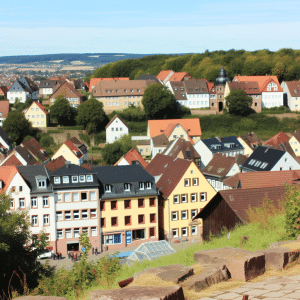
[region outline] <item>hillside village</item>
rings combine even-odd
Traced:
[[[297,184],[300,177],[300,131],[293,133],[280,132],[269,140],[262,142],[253,131],[242,135],[201,139],[202,132],[200,118],[180,119],[148,120],[147,136],[131,136],[136,146],[116,161],[114,166],[92,166],[89,162],[89,155],[87,145],[75,137],[65,140],[51,158],[35,137],[13,147],[9,136],[0,127],[1,153],[0,178],[2,191],[11,195],[10,211],[25,210],[29,212],[32,232],[35,236],[44,231],[47,237],[48,249],[67,255],[71,251],[80,251],[79,235],[87,232],[93,248],[100,252],[111,250],[121,250],[150,241],[166,240],[171,243],[180,240],[193,240],[201,242],[211,234],[219,234],[223,226],[230,229],[240,222],[246,222],[245,211],[249,206],[261,204],[266,195],[275,202],[284,195],[284,183]],[[264,108],[287,106],[292,110],[298,110],[298,96],[300,85],[299,81],[279,83],[277,76],[235,76],[231,83],[222,67],[215,82],[191,78],[187,72],[161,71],[157,76],[151,75],[141,76],[134,81],[127,78],[92,78],[90,82],[78,82],[63,78],[55,78],[34,82],[27,77],[18,78],[10,87],[1,87],[0,91],[7,100],[0,101],[1,123],[5,120],[11,106],[17,99],[23,104],[29,97],[33,103],[22,112],[34,128],[46,128],[49,124],[49,111],[57,97],[62,95],[76,109],[83,103],[83,95],[78,90],[86,89],[95,98],[102,103],[105,113],[121,110],[131,105],[143,107],[141,101],[146,87],[154,83],[165,85],[175,96],[177,102],[191,109],[210,109],[221,113],[226,104],[224,99],[233,89],[243,89],[253,100],[252,108],[258,113]],[[130,133],[125,121],[116,114],[106,126],[106,143],[111,143]],[[49,98],[48,110],[43,106],[40,99]]]

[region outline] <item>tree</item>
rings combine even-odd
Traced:
[[[108,118],[105,113],[103,109],[103,103],[94,98],[92,98],[88,100],[79,105],[78,110],[78,115],[76,119],[76,121],[79,125],[83,125],[84,127],[88,132],[89,133],[93,133],[99,131],[105,127],[105,126],[108,122]]]
[[[113,165],[125,154],[130,150],[133,148],[136,148],[136,146],[129,135],[125,135],[121,137],[121,139],[110,144],[106,144],[104,148],[102,148],[101,153],[101,154],[106,165]]]
[[[144,107],[145,113],[148,119],[159,119],[178,118],[178,106],[175,97],[170,90],[166,87],[160,84],[152,84],[145,88],[144,95],[142,99],[142,103]]]
[[[41,137],[40,142],[41,146],[45,148],[48,147],[49,147],[55,143],[53,137],[49,135],[51,134],[45,134]]]
[[[21,111],[22,111],[27,108],[31,106],[32,102],[32,99],[31,98],[27,98],[25,102],[23,103],[22,104],[18,98],[16,98],[15,101],[14,105],[13,105],[16,110]]]
[[[248,96],[247,95],[244,90],[238,89],[236,89],[231,91],[229,95],[225,97],[226,103],[226,105],[229,111],[229,114],[232,114],[240,116],[245,116],[249,115],[253,111],[251,108],[252,102],[252,98]]]
[[[53,105],[51,106],[50,111],[50,118],[56,120],[59,125],[65,126],[70,125],[74,125],[75,121],[76,113],[76,109],[70,106],[69,101],[66,99],[61,95],[59,95],[56,99]]]
[[[26,119],[24,114],[20,111],[12,111],[8,113],[7,117],[3,123],[3,130],[10,136],[12,141],[17,143],[17,144],[23,141],[23,138],[29,134],[31,126],[29,121]]]

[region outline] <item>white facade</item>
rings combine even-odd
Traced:
[[[123,159],[116,165],[120,166],[123,166],[130,165],[125,158],[121,158]]]
[[[287,152],[285,152],[285,153],[281,158],[275,165],[272,169],[271,171],[291,170],[300,170],[300,164]]]
[[[53,93],[53,88],[40,88],[39,90],[39,94],[44,95],[52,95]]]
[[[290,93],[289,89],[286,83],[284,82],[282,82],[281,86],[283,90],[283,95],[285,95],[286,93],[287,99],[287,104],[288,108],[292,111],[300,111],[300,97],[292,97]]]
[[[262,95],[262,108],[266,108],[277,107],[283,106],[283,92],[263,92]]]
[[[7,99],[8,99],[10,104],[14,104],[16,99],[19,99],[21,103],[25,103],[28,98],[33,99],[31,100],[36,100],[37,98],[37,91],[36,91],[31,94],[29,92],[21,91],[20,92],[14,91],[8,91],[7,94]]]
[[[112,143],[119,139],[124,135],[128,135],[129,131],[127,126],[117,117],[106,129],[106,143]]]
[[[192,109],[203,108],[209,108],[210,106],[209,95],[208,93],[206,94],[187,94],[187,100],[180,102],[185,102],[185,104],[183,103],[179,103],[186,106]]]

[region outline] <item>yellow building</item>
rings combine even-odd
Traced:
[[[45,107],[43,105],[36,101],[33,101],[30,107],[24,112],[26,119],[30,121],[32,125],[32,127],[36,127],[41,128],[46,127],[48,126],[49,118],[49,114]]]
[[[157,179],[156,185],[161,194],[162,200],[162,204],[159,208],[160,221],[159,225],[160,235],[160,239],[168,239],[169,241],[180,240],[195,240],[202,241],[202,220],[191,221],[192,219],[212,198],[216,192],[200,171],[194,162],[167,156],[158,153],[145,170]]]
[[[295,132],[293,136],[289,139],[289,143],[292,149],[296,156],[300,156],[300,130],[299,130]]]
[[[254,132],[250,132],[240,136],[237,138],[244,148],[244,155],[248,156],[252,154],[252,153],[256,147],[262,144],[262,143],[255,133]]]

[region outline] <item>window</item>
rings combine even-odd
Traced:
[[[84,228],[82,228],[82,233],[86,233],[88,237],[89,233],[88,228],[86,227]]]
[[[80,175],[79,178],[80,183],[81,182],[85,182],[85,176],[84,175]]]
[[[105,193],[110,193],[111,191],[111,185],[106,184],[105,187]]]
[[[96,209],[91,209],[90,212],[90,218],[96,218],[97,216]]]
[[[194,218],[197,214],[197,209],[193,209],[192,211],[191,209],[191,218]]]
[[[205,193],[200,193],[200,201],[206,201],[206,193],[204,192]]]
[[[46,188],[46,180],[37,180],[38,186],[36,187],[41,188]]]
[[[96,192],[94,191],[95,192],[90,192],[90,200],[96,200]]]
[[[97,236],[97,231],[96,227],[91,227],[91,236]]]
[[[130,184],[129,183],[125,183],[124,186],[124,191],[130,191]]]
[[[31,226],[38,226],[38,217],[36,216],[32,216],[31,221]]]
[[[188,213],[186,209],[185,211],[181,211],[181,219],[184,220],[188,219]]]
[[[145,222],[145,216],[143,213],[142,215],[138,215],[138,224],[144,224]]]
[[[20,198],[19,201],[19,208],[25,208],[25,198]]]
[[[146,206],[145,205],[144,199],[138,199],[138,208],[142,208]]]
[[[72,183],[78,183],[78,176],[72,176]]]
[[[192,226],[191,229],[192,235],[197,235],[197,226]]]
[[[72,238],[72,234],[71,229],[65,229],[65,238]]]
[[[88,210],[82,210],[82,219],[87,219],[88,217]]]
[[[188,195],[185,194],[181,195],[181,203],[187,203],[187,196]]]
[[[13,209],[14,207],[14,199],[10,199],[10,209]]]
[[[49,207],[49,203],[48,196],[43,196],[43,207]]]
[[[58,221],[63,219],[62,212],[58,212],[60,211],[56,212],[56,220]]]
[[[71,220],[71,211],[65,211],[65,220]]]
[[[62,202],[62,194],[57,194],[57,202]]]
[[[172,229],[172,233],[173,237],[174,238],[178,237],[178,229]]]
[[[180,202],[180,200],[179,195],[174,195],[174,204],[179,204]]]
[[[154,213],[152,214],[150,214],[150,223],[156,223],[156,214]]]
[[[80,233],[79,228],[74,228],[74,236],[75,238],[79,238],[80,237]]]
[[[60,177],[54,177],[54,184],[60,184]]]
[[[178,220],[178,212],[174,211],[176,212],[172,212],[172,221]]]
[[[131,216],[125,216],[124,220],[125,224],[125,226],[127,226],[131,225]]]
[[[71,200],[70,193],[65,193],[64,196],[64,202],[71,202]]]
[[[197,202],[197,195],[198,194],[195,193],[191,194],[191,202]]]
[[[65,183],[69,183],[69,177],[67,176],[63,176],[63,181],[64,185]]]
[[[139,183],[139,188],[140,190],[144,190],[144,183],[142,182]]]
[[[36,208],[37,206],[37,197],[32,197],[31,200],[31,206],[32,208]]]
[[[57,232],[57,237],[58,239],[62,239],[63,237],[63,233],[62,229],[58,229]]]
[[[118,221],[117,217],[112,217],[111,220],[111,226],[118,226]]]
[[[22,186],[19,186],[19,192],[22,192]],[[286,160],[287,160],[287,159],[286,158]]]
[[[190,179],[185,179],[184,182],[184,186],[190,186]]]
[[[117,201],[111,201],[111,210],[117,210]]]
[[[124,203],[124,209],[130,209],[131,207],[131,200],[125,200]]]
[[[92,182],[93,180],[93,176],[91,175],[87,175],[86,178],[87,182]]]
[[[82,192],[81,195],[81,201],[87,201],[88,200],[87,195],[87,193],[86,192]]]
[[[80,218],[79,211],[80,210],[74,210],[73,213],[73,218],[74,220],[78,220]]]
[[[198,184],[198,178],[193,178],[193,186],[197,186]]]
[[[79,200],[79,193],[73,193],[73,200],[74,202],[78,202]]]
[[[155,237],[155,227],[151,227],[153,228],[149,228],[149,237]]]
[[[182,231],[182,237],[187,237],[188,235],[188,228],[187,227],[183,227],[181,231]]]
[[[150,198],[149,205],[151,207],[155,207],[156,206],[155,202],[155,198]]]
[[[146,185],[146,189],[151,189],[152,185],[151,182],[146,182],[145,187]]]

